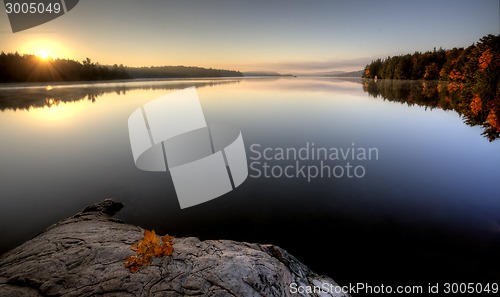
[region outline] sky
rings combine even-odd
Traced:
[[[484,0],[464,1],[460,0],[426,1],[380,0],[371,1],[299,0],[144,0],[81,0],[76,7],[64,15],[52,21],[24,31],[13,34],[5,11],[0,11],[0,51],[39,54],[44,51],[54,58],[68,58],[81,61],[87,57],[101,64],[123,64],[129,66],[185,65],[228,69],[244,71],[275,71],[283,73],[307,73],[360,70],[373,59],[436,48],[466,47],[488,34],[500,35],[500,0]]]

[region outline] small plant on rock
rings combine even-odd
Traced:
[[[174,249],[173,246],[173,241],[174,237],[167,234],[161,237],[157,235],[154,230],[144,230],[144,238],[130,247],[136,254],[127,257],[124,263],[125,267],[129,269],[132,274],[138,272],[142,266],[151,264],[152,258],[155,257],[169,256],[172,255]]]

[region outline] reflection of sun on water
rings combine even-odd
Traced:
[[[44,107],[40,108],[32,108],[29,110],[29,114],[34,117],[37,121],[45,123],[59,123],[64,121],[65,125],[72,121],[82,110],[86,108],[87,102],[83,101],[66,103],[59,100],[55,98],[46,98]]]
[[[45,100],[47,105],[48,105],[49,109],[50,108],[54,105],[59,105],[59,102],[61,101],[57,100],[56,100],[52,98],[49,98]]]

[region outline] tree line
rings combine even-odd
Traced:
[[[401,55],[374,60],[369,64],[365,66],[363,76],[365,78],[391,79],[432,80],[446,80],[453,79],[454,74],[458,72],[471,75],[490,66],[494,54],[498,54],[498,45],[500,41],[500,35],[496,36],[491,34],[481,38],[479,42],[466,48],[454,48],[450,50],[446,50],[442,49],[424,52],[425,53],[417,52],[410,54]],[[491,69],[498,65],[491,65]]]
[[[92,62],[92,59],[87,58],[81,62],[68,59],[42,59],[35,55],[30,54],[8,53],[0,52],[0,83],[27,82],[46,82],[69,81],[85,81],[108,80],[138,78],[178,78],[201,77],[240,77],[244,75],[240,72],[236,71],[197,67],[177,66],[147,67],[142,67],[138,68],[115,64],[111,66]]]
[[[157,67],[153,66],[154,67],[141,67],[137,68],[133,67],[126,67],[126,71],[131,77],[136,78],[179,78],[202,77],[241,77],[243,76],[242,72],[229,70],[219,69],[195,67],[181,66],[161,66]]]
[[[81,62],[67,59],[49,59],[47,60],[41,59],[37,56],[29,54],[21,55],[18,53],[6,53],[2,52],[0,55],[0,82],[6,83],[9,82],[44,82],[67,81],[124,79],[130,78],[123,65],[116,65],[110,66],[94,63],[88,58]]]
[[[422,81],[436,80],[440,82],[434,88],[441,107],[446,106],[459,112],[468,124],[473,124],[485,125],[485,131],[490,140],[497,139],[500,133],[500,35],[488,35],[481,38],[480,41],[466,48],[454,48],[450,50],[441,49],[423,53],[416,52],[412,55],[402,55],[388,58],[384,60],[377,59],[366,65],[363,77],[368,78],[424,80]]]

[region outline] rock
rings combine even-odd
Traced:
[[[81,212],[50,227],[39,235],[0,257],[0,296],[199,296],[347,296],[347,294],[336,294],[332,291],[314,294],[299,294],[298,289],[308,289],[323,287],[335,288],[337,284],[330,278],[316,274],[283,249],[273,245],[255,244],[225,240],[210,240],[202,241],[193,237],[174,239],[174,255],[153,259],[151,265],[142,267],[138,273],[132,273],[124,267],[124,258],[135,253],[129,247],[143,237],[144,229],[124,223],[111,216],[122,208],[123,204],[108,199],[100,203],[87,207]]]
[[[111,199],[105,199],[105,200],[99,203],[87,207],[80,213],[95,212],[100,212],[112,216],[117,213],[117,212],[123,208],[123,203],[115,201]]]

